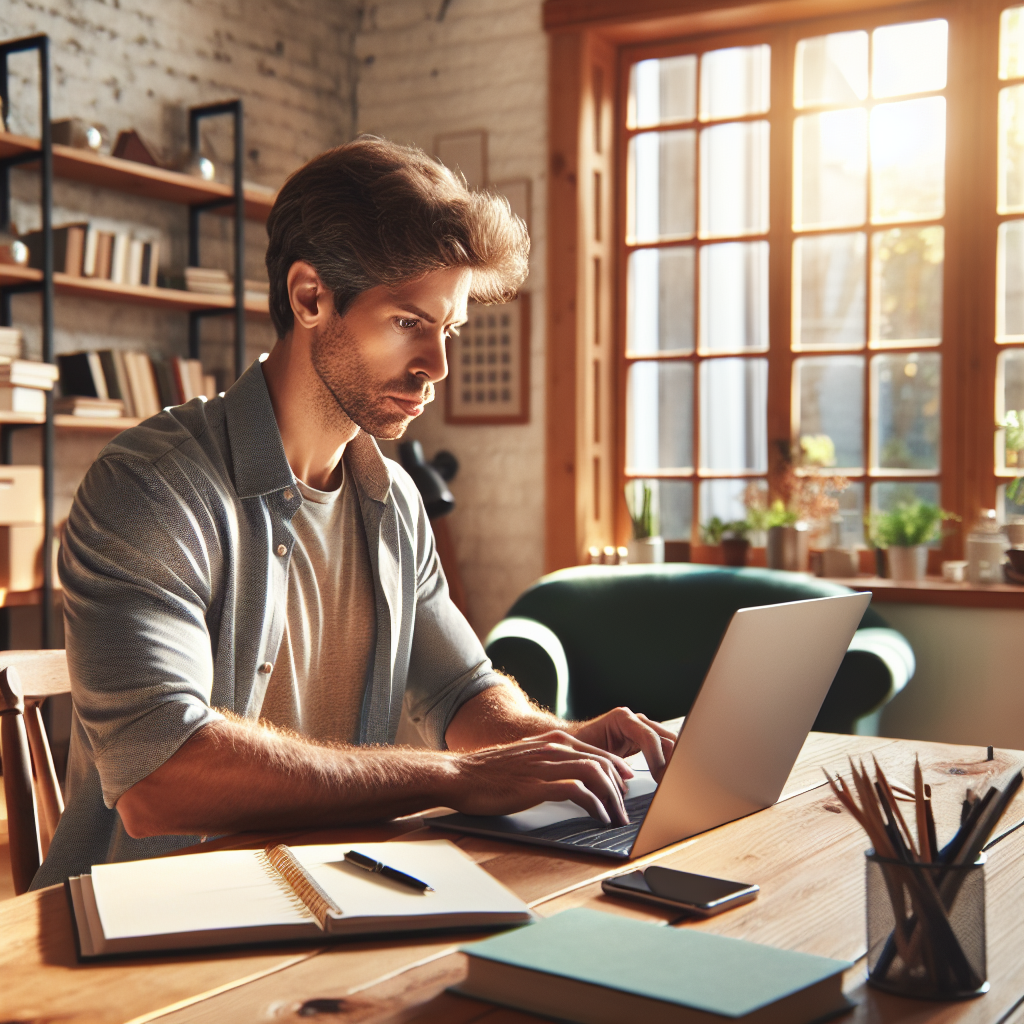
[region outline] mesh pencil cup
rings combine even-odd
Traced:
[[[866,852],[868,984],[902,996],[942,1000],[966,999],[988,992],[985,915],[984,853],[971,865],[958,866],[935,863],[910,864]]]

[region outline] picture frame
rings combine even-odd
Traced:
[[[449,374],[445,388],[445,417],[447,423],[471,425],[526,424],[530,416],[530,300],[529,293],[522,293],[508,303],[490,306],[469,303],[467,323],[460,328],[460,333],[449,338],[448,347]]]

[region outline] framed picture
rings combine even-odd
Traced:
[[[521,424],[529,422],[529,340],[530,310],[529,295],[524,293],[508,303],[490,306],[470,302],[468,309],[468,321],[448,343],[449,375],[446,382],[446,421],[455,424]]]

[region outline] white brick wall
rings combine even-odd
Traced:
[[[450,520],[474,626],[482,636],[543,569],[544,511],[544,248],[547,128],[547,42],[541,24],[541,0],[451,0],[439,22],[442,0],[382,0],[367,7],[355,46],[359,61],[358,128],[433,151],[436,134],[484,128],[488,133],[489,177],[491,181],[527,177],[532,181],[531,274],[526,286],[532,298],[531,421],[525,425],[483,427],[445,424],[443,392],[408,434],[422,441],[429,459],[440,447],[454,451],[462,467],[451,487],[459,505]]]

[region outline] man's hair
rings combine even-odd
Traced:
[[[469,190],[461,179],[417,148],[401,146],[373,136],[365,136],[321,154],[294,173],[281,189],[267,222],[269,241],[266,257],[270,288],[270,313],[279,338],[291,331],[294,319],[287,288],[288,271],[296,260],[310,263],[333,294],[336,311],[342,315],[357,294],[379,285],[395,285],[437,270],[464,268],[472,269],[471,298],[483,302],[503,302],[513,297],[527,274],[529,239],[524,221],[513,215],[504,197]]]

